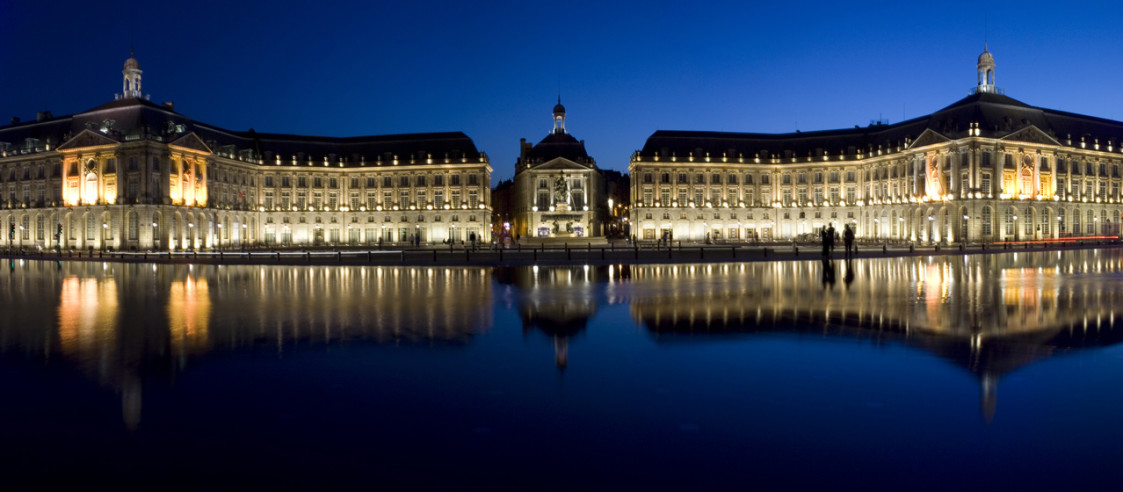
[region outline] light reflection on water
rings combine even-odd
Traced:
[[[280,356],[308,347],[367,343],[467,350],[505,326],[496,326],[498,311],[516,311],[523,337],[545,335],[552,345],[553,364],[560,372],[584,365],[608,376],[620,368],[589,336],[631,322],[640,335],[627,344],[693,348],[686,342],[735,343],[757,335],[795,336],[800,340],[842,339],[905,345],[949,361],[976,377],[981,411],[987,422],[995,418],[999,380],[1012,371],[1061,352],[1113,345],[1123,339],[1114,326],[1116,306],[1123,306],[1123,257],[1115,249],[958,257],[921,257],[825,262],[817,261],[731,264],[486,268],[215,266],[26,262],[11,263],[0,274],[0,357],[35,354],[51,364],[60,358],[120,396],[124,425],[134,432],[142,426],[143,387],[150,378],[171,377],[205,361],[207,355],[268,348]],[[645,364],[662,365],[659,353],[645,354]],[[706,355],[698,355],[691,363],[707,365]]]

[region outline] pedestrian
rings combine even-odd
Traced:
[[[829,241],[830,243],[829,231],[826,227],[820,231],[820,238],[822,249],[822,257],[825,259],[829,258],[830,248]]]
[[[831,223],[828,228],[828,245],[829,249],[828,253],[832,253],[835,246],[836,239],[838,235],[835,229]]]
[[[853,230],[848,223],[844,228],[843,237],[845,248],[845,257],[848,259],[853,256],[853,245],[855,237]]]
[[[474,251],[476,248],[476,234],[473,232],[469,233],[469,237],[471,245],[471,249]]]

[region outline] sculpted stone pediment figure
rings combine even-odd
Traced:
[[[1035,126],[1031,125],[1027,127],[1012,133],[1002,138],[1002,140],[1017,141],[1053,145],[1061,145],[1059,141],[1050,136]]]
[[[931,129],[926,129],[910,146],[910,148],[916,148],[950,141],[950,139]]]
[[[96,146],[117,144],[118,141],[102,134],[88,129],[81,132],[77,135],[60,145],[57,150],[64,150],[76,148],[92,147]]]
[[[181,147],[206,153],[214,153],[211,149],[202,139],[198,137],[196,133],[191,132],[171,142],[170,145]]]

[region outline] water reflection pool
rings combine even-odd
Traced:
[[[5,403],[0,406],[0,486],[111,482],[132,487],[195,488],[249,481],[260,486],[336,486],[445,489],[770,488],[904,487],[927,489],[958,487],[1102,488],[1123,478],[1116,465],[1123,433],[1115,418],[1123,409],[1118,383],[1123,375],[1123,333],[1114,320],[1123,302],[1123,257],[1117,249],[1021,254],[818,262],[593,267],[445,268],[217,266],[12,262],[0,271],[0,381]]]

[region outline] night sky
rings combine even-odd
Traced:
[[[121,88],[121,69],[132,45],[144,71],[143,88],[155,102],[175,101],[177,111],[197,120],[233,130],[339,136],[463,130],[491,159],[494,182],[512,176],[520,136],[537,143],[551,128],[550,112],[559,92],[569,113],[567,126],[603,168],[626,170],[630,155],[657,129],[768,132],[810,131],[851,127],[882,118],[892,123],[929,113],[964,97],[976,82],[975,63],[986,38],[997,62],[996,83],[1012,97],[1033,105],[1123,121],[1121,41],[1123,9],[1119,2],[678,2],[355,2],[117,2],[0,0],[0,95],[0,124],[13,115],[32,120],[37,110],[69,115],[108,102]]]

